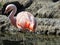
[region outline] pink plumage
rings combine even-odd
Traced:
[[[27,12],[27,11],[22,11],[22,12],[18,13],[16,17],[13,16],[14,16],[17,10],[16,6],[14,4],[10,4],[6,8],[4,13],[8,13],[10,10],[11,12],[9,16],[9,18],[11,22],[15,27],[17,27],[17,28],[21,28],[22,30],[28,29],[29,31],[31,31],[31,32],[35,32],[35,29],[36,29],[36,24],[38,24],[36,23],[36,19],[34,17],[33,14],[31,14],[30,12]],[[11,11],[12,10],[12,11]]]

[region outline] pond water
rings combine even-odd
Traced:
[[[36,38],[36,36],[33,38],[28,37],[30,38],[28,41],[28,38],[26,42],[28,42],[32,43],[34,45],[60,45],[60,36],[56,36],[50,35],[48,36],[44,35],[40,35],[39,37],[39,34]],[[27,43],[25,44],[28,45]]]
[[[14,38],[11,39],[14,39],[16,37],[17,39],[16,39],[17,41],[14,40],[14,41],[13,40],[11,41],[11,40],[3,40],[3,45],[9,45],[10,44],[10,45],[60,45],[60,36],[59,35],[22,34],[20,33],[18,36],[17,35],[15,36],[15,35],[12,35]],[[19,40],[19,39],[22,39],[22,40]],[[9,37],[10,37],[10,36]],[[15,36],[15,37],[14,37]],[[16,36],[17,36],[17,37]],[[19,39],[18,38],[19,38]],[[18,40],[17,39],[18,39]],[[19,40],[19,41],[18,40]]]

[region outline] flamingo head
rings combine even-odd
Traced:
[[[13,4],[11,4],[7,5],[7,7],[5,8],[5,12],[3,13],[7,13],[6,14],[11,11],[15,9],[17,7]]]

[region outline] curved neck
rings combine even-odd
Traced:
[[[16,6],[12,6],[12,10],[10,14],[9,13],[9,18],[15,17],[13,16],[15,15],[17,10]]]
[[[13,6],[12,9],[11,13],[9,14],[9,18],[11,22],[15,27],[16,25],[16,18],[15,20],[14,16],[17,10],[16,6]]]

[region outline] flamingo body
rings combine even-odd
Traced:
[[[34,17],[31,13],[25,11],[18,13],[16,19],[16,24],[19,29],[20,27],[24,29],[29,29],[30,31],[34,31],[35,29],[34,25],[35,26],[36,26]]]
[[[6,7],[5,13],[12,10],[12,12],[10,13],[9,18],[11,21],[12,24],[13,24],[15,27],[17,27],[17,28],[22,28],[23,30],[28,29],[29,31],[34,32],[36,28],[36,21],[34,17],[30,12],[27,12],[27,11],[23,11],[17,14],[17,16],[14,18],[14,15],[15,15],[17,9],[16,9],[16,6],[15,5],[11,4]],[[10,9],[11,8],[11,9]],[[13,10],[12,9],[13,9]]]

